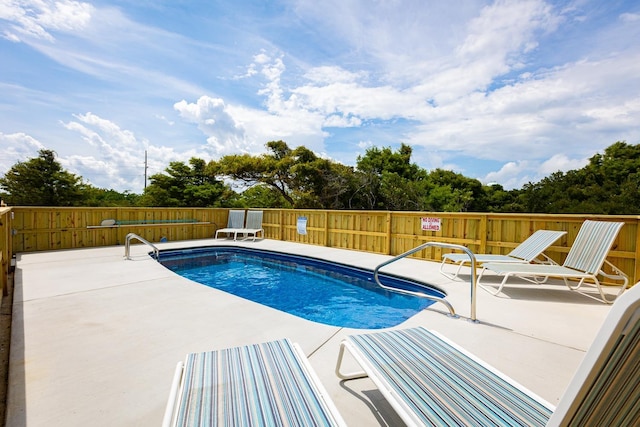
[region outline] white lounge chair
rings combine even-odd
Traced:
[[[180,362],[177,367],[164,417],[163,427],[253,426],[342,426],[346,425],[299,346],[285,339],[270,342],[201,353],[188,354],[184,363]]]
[[[555,407],[475,356],[438,334],[422,328],[392,330],[348,337],[341,345],[336,368],[337,375],[345,380],[369,376],[399,415],[408,426],[438,425],[475,426],[625,426],[637,425],[640,415],[640,329],[640,283],[616,301],[565,392]],[[349,351],[362,368],[362,372],[344,373],[340,371],[345,350]]]
[[[251,235],[253,235],[253,241],[255,241],[257,234],[261,233],[264,239],[264,231],[262,227],[263,211],[250,210],[247,212],[246,223],[243,229],[237,232],[244,234],[245,241]]]
[[[614,299],[609,299],[603,289],[598,279],[598,275],[623,282],[615,296],[619,296],[627,288],[629,281],[627,275],[605,259],[624,223],[586,220],[582,225],[563,264],[558,265],[491,263],[485,263],[476,283],[494,295],[500,292],[510,277],[514,276],[535,283],[540,283],[550,277],[562,278],[569,289],[577,291],[586,296],[608,303],[612,303]],[[497,289],[491,288],[480,281],[487,270],[504,277]],[[599,293],[600,299],[579,290],[585,284],[593,285]],[[602,270],[605,263],[613,270],[613,274],[607,273]],[[574,279],[574,283],[567,280]]]
[[[215,237],[217,240],[219,233],[223,233],[227,234],[227,239],[232,233],[235,241],[237,238],[237,233],[244,228],[245,216],[245,210],[230,210],[228,216],[228,222],[227,227],[216,230]]]
[[[530,236],[510,252],[506,255],[494,254],[474,254],[478,266],[489,262],[512,263],[529,263],[534,262],[550,264],[555,263],[543,253],[543,252],[557,240],[567,232],[563,231],[543,230],[538,230]],[[462,267],[466,264],[470,264],[471,260],[467,254],[457,253],[448,253],[442,255],[442,262],[440,266],[440,273],[451,279],[456,279]],[[458,266],[454,274],[443,271],[446,263],[453,263]]]

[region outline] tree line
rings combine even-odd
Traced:
[[[10,206],[123,206],[168,207],[235,207],[345,209],[452,212],[619,214],[640,214],[640,146],[617,142],[605,149],[604,153],[594,155],[582,169],[554,173],[536,183],[529,182],[520,189],[506,190],[499,184],[483,185],[480,181],[443,169],[426,170],[411,161],[412,148],[404,143],[397,149],[372,147],[359,157],[353,167],[320,157],[305,147],[290,148],[284,141],[271,141],[266,144],[267,152],[259,155],[243,154],[228,155],[210,162],[197,158],[184,162],[170,162],[164,172],[152,175],[147,186],[142,194],[97,188],[86,183],[82,178],[63,169],[52,150],[41,150],[38,157],[17,163],[0,179],[0,196]]]

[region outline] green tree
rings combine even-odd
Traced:
[[[391,210],[444,211],[481,211],[487,206],[487,195],[480,181],[450,171],[439,169],[428,172],[411,161],[412,147],[402,144],[396,152],[388,148],[379,149],[375,147],[367,150],[364,156],[358,157],[357,170],[360,174],[362,184],[358,190],[365,198],[368,209],[382,208]]]
[[[201,207],[228,206],[229,202],[235,198],[235,193],[220,181],[206,171],[206,163],[203,159],[191,158],[188,165],[183,162],[174,161],[169,164],[164,173],[155,174],[150,177],[150,182],[139,201],[139,205],[148,206]]]
[[[640,145],[630,145],[624,142],[617,142],[605,149],[604,154],[597,154],[590,158],[588,163],[583,169],[571,170],[565,173],[558,171],[536,183],[527,183],[519,193],[518,200],[525,212],[544,213],[583,213],[617,215],[622,214],[637,214],[640,210],[638,202],[640,198]]]
[[[264,184],[257,184],[240,193],[238,197],[238,207],[254,207],[277,208],[291,208],[291,206],[277,190]]]
[[[122,192],[122,193],[112,189],[106,189],[91,187],[89,187],[87,191],[87,197],[83,204],[86,206],[137,206],[140,195],[126,191]]]
[[[512,213],[523,212],[522,206],[518,202],[518,197],[521,190],[513,190],[509,191],[505,190],[503,186],[499,184],[490,184],[492,185],[483,186],[486,200],[486,212],[499,212]]]
[[[416,210],[424,210],[427,206],[425,196],[431,188],[425,170],[411,162],[412,148],[404,143],[400,147],[395,153],[389,146],[382,149],[374,147],[368,149],[363,156],[358,157],[356,167],[360,184],[357,189],[360,199],[363,203],[362,208],[369,209]]]
[[[355,185],[352,168],[319,157],[310,150],[302,146],[292,149],[283,141],[270,141],[266,145],[269,151],[265,154],[255,156],[247,154],[223,156],[218,162],[212,162],[207,166],[210,173],[243,183],[248,186],[265,186],[278,194],[278,197],[269,197],[270,201],[279,204],[283,203],[287,206],[299,208],[324,208],[339,209],[347,207],[351,191]]]
[[[381,175],[385,171],[389,173],[395,174],[405,179],[413,179],[419,171],[420,168],[415,164],[411,163],[412,148],[408,145],[402,143],[397,152],[393,152],[389,146],[382,149],[376,147],[368,148],[364,156],[359,156],[357,160],[357,170],[364,172],[371,172],[377,175]]]
[[[479,212],[486,211],[487,206],[486,199],[487,195],[481,183],[476,179],[469,178],[449,170],[436,169],[429,173],[429,179],[431,182],[432,188],[439,189],[436,199],[430,195],[430,204],[435,210],[453,212],[467,212],[465,211]],[[448,190],[446,197],[442,197],[447,193]]]
[[[425,170],[420,169],[415,173],[411,179],[405,178],[396,172],[383,171],[380,177],[380,184],[379,193],[381,197],[381,201],[385,209],[394,210],[412,210],[417,211],[432,210],[429,205],[427,195],[431,192],[432,187]]]
[[[213,161],[209,163],[208,170],[211,174],[225,177],[242,182],[249,187],[261,183],[271,187],[281,195],[291,206],[295,204],[290,189],[292,179],[290,169],[295,160],[291,157],[291,150],[284,141],[271,141],[266,144],[271,153],[257,156],[247,154],[223,156],[219,161]]]
[[[296,207],[335,209],[343,209],[348,207],[348,197],[353,191],[354,183],[353,168],[319,157],[310,150],[304,147],[298,147],[291,153],[296,162],[290,167],[291,177],[291,188]]]
[[[87,197],[88,186],[82,182],[81,178],[63,169],[60,163],[56,160],[55,151],[43,149],[39,151],[39,156],[23,162],[19,162],[12,166],[8,172],[0,180],[0,186],[6,193],[6,204],[20,206],[81,206]]]

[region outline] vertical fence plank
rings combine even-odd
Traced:
[[[386,215],[385,229],[386,237],[384,252],[384,253],[388,255],[391,254],[391,250],[392,228],[392,212],[388,211]]]

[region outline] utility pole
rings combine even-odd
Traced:
[[[144,155],[145,153],[144,160],[144,189],[146,189],[147,185],[147,172],[148,168],[147,155],[147,150],[145,150]]]

